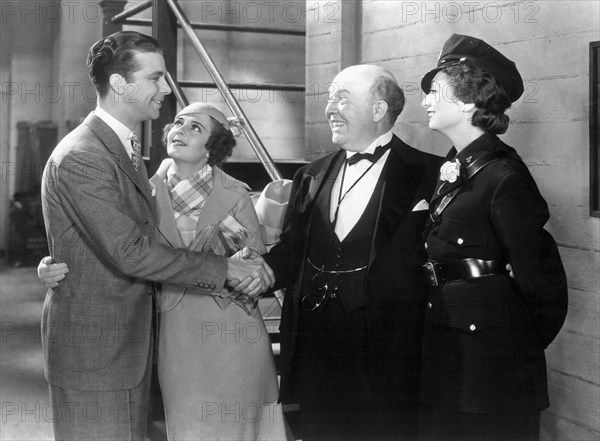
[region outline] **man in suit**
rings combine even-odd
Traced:
[[[392,73],[377,66],[361,65],[345,69],[333,79],[326,114],[332,133],[332,142],[342,148],[300,169],[295,176],[280,242],[263,256],[276,275],[276,288],[286,287],[281,323],[282,353],[282,401],[300,403],[301,435],[305,440],[362,440],[410,439],[416,435],[421,342],[425,297],[419,278],[423,257],[418,250],[422,248],[421,229],[427,216],[426,205],[419,207],[419,203],[429,197],[435,187],[440,158],[411,148],[391,132],[406,100]]]
[[[45,168],[42,191],[43,210],[50,252],[53,260],[68,264],[69,274],[57,288],[48,290],[43,309],[42,329],[46,376],[54,409],[53,421],[56,440],[144,440],[155,327],[153,323],[154,297],[153,282],[166,282],[193,287],[209,293],[228,282],[253,279],[244,293],[252,295],[271,285],[270,270],[259,260],[244,260],[162,246],[156,242],[154,203],[135,131],[141,121],[158,118],[163,98],[171,92],[165,80],[165,63],[157,41],[151,37],[135,32],[118,32],[97,42],[90,50],[87,62],[90,77],[97,90],[98,102],[96,109],[55,148]]]

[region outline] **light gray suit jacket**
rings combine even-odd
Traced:
[[[46,379],[51,385],[72,389],[101,391],[131,389],[141,382],[151,359],[153,282],[169,282],[198,288],[224,285],[226,278],[226,261],[224,257],[212,254],[191,252],[162,245],[156,241],[154,204],[145,168],[136,173],[127,153],[113,130],[92,112],[82,124],[65,137],[54,150],[45,168],[42,185],[42,203],[50,254],[55,261],[67,263],[70,271],[58,288],[48,290],[43,308],[42,329]]]

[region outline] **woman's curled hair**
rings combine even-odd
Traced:
[[[205,147],[207,151],[208,165],[220,167],[231,155],[236,142],[232,132],[221,123],[212,117],[210,117],[212,124],[211,133],[206,143]],[[173,123],[168,123],[163,130],[163,145],[166,147],[168,143],[167,137],[169,132],[173,126]]]
[[[476,66],[463,64],[446,67],[442,70],[449,78],[449,83],[454,87],[454,96],[465,103],[474,103],[476,110],[472,119],[473,126],[481,127],[485,131],[495,134],[505,133],[509,124],[509,117],[504,113],[511,106],[511,102],[507,94],[500,84],[492,76]]]

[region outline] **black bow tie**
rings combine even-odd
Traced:
[[[368,153],[357,153],[349,157],[347,160],[348,165],[352,166],[353,165],[364,159],[368,160],[373,163],[377,162],[390,147],[388,146],[378,146],[372,154]]]

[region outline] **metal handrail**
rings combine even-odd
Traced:
[[[147,0],[142,3],[135,6],[112,17],[111,22],[115,24],[124,23],[126,19],[130,17],[151,7],[154,0]]]
[[[189,101],[185,95],[182,89],[180,84],[173,78],[169,72],[166,72],[166,78],[167,82],[171,89],[180,107],[183,108],[189,105]]]
[[[305,92],[305,86],[297,84],[258,83],[228,83],[228,87],[231,89],[256,90],[278,91],[291,92]],[[207,81],[179,81],[180,87],[209,88],[214,88],[216,87],[215,83]]]
[[[271,180],[281,180],[282,176],[255,131],[253,127],[230,90],[210,56],[195,33],[189,21],[181,9],[176,0],[167,0],[167,2],[180,24],[182,28],[197,52],[233,114],[242,124],[244,128],[244,132],[252,148],[267,172]]]
[[[300,36],[305,36],[306,32],[302,30],[297,30],[278,28],[259,27],[251,26],[229,25],[218,24],[200,23],[196,22],[191,24],[193,29],[222,31],[228,31],[252,33]],[[123,22],[123,24],[134,26],[152,26],[152,20],[144,19],[131,19]],[[133,14],[128,14],[126,18],[132,15]],[[123,12],[119,17],[124,14],[127,12]]]

